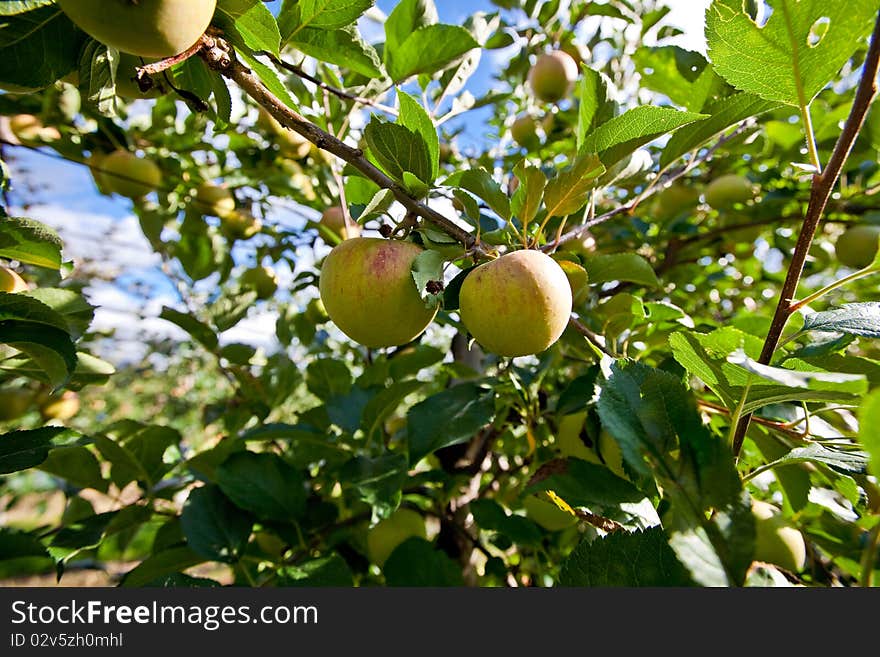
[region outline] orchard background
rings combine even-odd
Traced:
[[[871,586],[880,567],[880,378],[878,278],[880,112],[872,108],[880,50],[875,0],[715,0],[710,2],[511,0],[480,3],[352,0],[29,1],[0,5],[0,182],[0,582],[111,582],[126,586],[462,586]],[[364,259],[320,279],[327,257],[359,244],[409,255],[386,268]]]

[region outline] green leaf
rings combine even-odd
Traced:
[[[610,375],[600,387],[598,410],[602,424],[619,444],[626,466],[643,480],[654,478],[671,507],[664,515],[664,523],[673,549],[696,583],[707,586],[741,586],[752,559],[754,527],[748,496],[744,494],[731,452],[725,443],[712,436],[703,424],[693,398],[676,376],[636,362],[619,361],[612,366]]]
[[[709,115],[680,111],[672,108],[647,105],[634,108],[617,117],[611,119],[586,135],[579,151],[583,153],[596,153],[606,168],[611,166],[644,145],[663,135],[704,118]]]
[[[334,553],[329,556],[307,561],[297,565],[285,567],[279,571],[279,586],[290,587],[351,587],[353,583],[353,574],[346,561],[339,554]]]
[[[306,370],[306,383],[308,390],[318,397],[325,400],[331,397],[345,395],[351,390],[352,384],[351,372],[345,363],[331,358],[321,358],[309,364]]]
[[[25,263],[56,270],[60,269],[62,262],[62,244],[61,240],[55,231],[42,223],[26,218],[8,217],[0,220],[0,257]]]
[[[880,424],[880,389],[869,395],[862,404],[859,413],[859,440],[869,454],[871,472],[876,476],[880,473],[880,433],[877,429]]]
[[[804,318],[804,325],[801,331],[814,331],[835,332],[871,338],[880,338],[880,302],[866,302],[845,304],[839,308],[828,311],[812,313]]]
[[[44,462],[54,448],[81,444],[86,441],[81,434],[62,427],[51,426],[38,429],[15,431],[0,435],[0,474],[7,474],[34,467]]]
[[[511,213],[520,220],[524,226],[533,220],[540,209],[547,183],[546,174],[538,167],[529,165],[526,160],[522,160],[514,166],[513,172],[520,184],[516,190],[511,201]]]
[[[417,391],[425,385],[422,381],[414,380],[399,380],[399,375],[393,374],[396,381],[380,391],[365,405],[361,419],[361,427],[364,431],[366,441],[372,441],[377,433],[381,431],[383,422],[390,417],[407,396]]]
[[[852,0],[845,2],[830,2],[826,0],[777,0],[773,6],[774,12],[763,26],[759,27],[743,9],[742,0],[715,0],[706,11],[706,34],[710,58],[716,71],[736,88],[772,101],[777,101],[796,106],[808,104],[834,77],[870,31],[877,8],[874,0]]]
[[[401,498],[401,490],[407,479],[408,473],[406,456],[402,454],[386,454],[377,458],[356,457],[344,464],[338,475],[338,479],[345,482],[357,491],[363,501],[374,507],[380,517],[388,517],[399,505]]]
[[[39,301],[63,317],[68,331],[74,339],[79,339],[88,329],[94,315],[94,308],[85,300],[81,294],[72,290],[46,287],[40,287],[25,293],[30,297]]]
[[[247,66],[256,74],[266,87],[288,107],[295,108],[297,104],[285,85],[281,80],[275,70],[271,68],[256,58],[252,52],[242,44],[236,43],[236,39],[230,39],[236,46],[237,52]]]
[[[419,292],[421,298],[425,300],[427,305],[433,307],[441,300],[443,294],[432,294],[426,289],[429,282],[433,281],[438,282],[443,282],[443,270],[446,259],[442,253],[429,249],[421,252],[414,260],[411,266],[411,272],[416,288]]]
[[[383,572],[388,586],[397,587],[463,587],[461,568],[444,553],[436,549],[426,540],[419,538],[409,538],[395,549],[383,566]]]
[[[218,338],[215,332],[208,326],[191,315],[177,311],[164,305],[159,318],[161,318],[173,323],[185,331],[198,342],[210,350],[216,349],[218,345]]]
[[[175,547],[153,554],[127,573],[121,583],[121,587],[134,588],[140,588],[163,577],[169,576],[201,563],[206,560],[187,546]]]
[[[547,183],[544,195],[544,200],[548,215],[552,217],[563,217],[573,213],[585,206],[589,197],[590,192],[594,189],[596,180],[606,169],[595,154],[584,154],[578,156],[570,166],[559,173]]]
[[[401,91],[398,95],[400,110],[398,122],[405,127],[422,137],[427,146],[431,164],[431,177],[426,183],[433,183],[439,172],[439,138],[434,123],[426,111],[413,97]]]
[[[216,475],[217,483],[225,495],[237,506],[261,518],[282,521],[290,521],[301,516],[305,512],[306,496],[305,481],[302,473],[289,465],[277,455],[272,453],[256,453],[247,451],[234,453],[217,468]]]
[[[596,127],[605,123],[614,117],[617,111],[617,104],[614,100],[613,83],[606,75],[587,67],[582,67],[582,72],[578,87],[578,96],[580,101],[577,128],[577,152],[583,152],[583,147],[586,135],[592,132]]]
[[[377,191],[360,215],[357,218],[358,223],[362,224],[370,219],[379,217],[387,213],[395,201],[394,191],[387,189],[382,189]]]
[[[418,29],[425,26],[436,24],[438,20],[438,13],[433,0],[401,0],[389,15],[385,23],[385,52],[395,52],[407,38]]]
[[[442,185],[449,187],[459,187],[468,191],[485,201],[490,208],[503,219],[507,220],[511,217],[510,200],[501,188],[500,184],[496,182],[490,173],[485,168],[478,168],[458,172],[446,178]]]
[[[410,464],[414,465],[425,456],[443,447],[466,442],[491,421],[494,415],[494,393],[486,390],[476,383],[470,382],[460,384],[430,397],[412,407],[408,414],[407,430],[409,445]]]
[[[429,25],[420,28],[408,36],[404,42],[395,50],[386,50],[386,65],[391,78],[396,82],[401,82],[415,75],[422,74],[433,74],[456,62],[479,45],[468,31],[462,27],[449,25]]]
[[[68,447],[57,447],[49,452],[47,457],[39,466],[40,470],[66,480],[71,484],[79,488],[90,488],[104,493],[108,490],[109,482],[102,477],[100,464],[94,454],[85,447],[77,446]]]
[[[631,533],[615,532],[603,538],[584,539],[561,565],[560,586],[593,587],[640,587],[691,586],[693,583],[686,570],[668,544],[666,536],[661,528],[657,527]]]
[[[384,74],[381,60],[373,47],[365,43],[354,28],[349,27],[336,30],[327,30],[312,28],[307,28],[300,31],[290,40],[290,44],[302,52],[319,60],[335,64],[370,78],[380,78]]]
[[[96,446],[104,459],[111,463],[111,478],[120,489],[133,481],[141,482],[148,487],[152,487],[173,467],[173,463],[166,463],[164,457],[166,450],[173,445],[179,444],[182,436],[173,428],[156,425],[147,425],[125,419],[105,429],[105,435],[96,434],[93,438]]]
[[[76,29],[71,21],[56,4],[43,1],[25,2],[3,2],[0,10],[0,87],[20,87],[26,89],[41,89],[55,82],[75,68],[81,46],[85,40],[84,33]]]
[[[596,285],[614,281],[626,281],[649,287],[656,288],[660,287],[660,283],[651,265],[642,257],[636,254],[627,253],[623,254],[598,255],[585,258],[584,267],[588,274],[590,283]]]
[[[768,101],[749,93],[742,92],[722,99],[703,108],[704,113],[709,114],[708,118],[696,122],[687,129],[678,131],[672,135],[663,150],[659,165],[664,168],[686,153],[700,146],[724,130],[750,117],[760,115],[778,108],[780,103]]]
[[[424,138],[403,125],[383,122],[375,118],[366,126],[365,135],[370,153],[389,176],[400,182],[404,182],[404,172],[410,172],[427,185],[433,180],[429,150]]]
[[[802,447],[798,447],[790,450],[785,455],[762,467],[762,469],[769,469],[791,464],[809,462],[824,464],[843,474],[860,474],[865,472],[867,465],[867,459],[866,454],[859,452],[833,450],[817,443]]]
[[[279,15],[279,22],[286,37],[295,35],[298,30],[307,27],[328,30],[338,29],[354,23],[365,11],[374,5],[374,0],[301,0],[294,4],[285,3]]]
[[[281,39],[279,28],[274,16],[264,3],[257,0],[220,0],[213,21],[217,25],[228,32],[231,28],[240,36],[243,43],[250,49],[254,51],[265,50],[275,55],[279,54]]]
[[[484,498],[475,500],[468,505],[477,525],[483,530],[497,532],[519,544],[529,546],[540,544],[545,533],[535,522],[523,516],[507,513],[503,507],[494,500]]]
[[[228,500],[217,486],[209,485],[192,490],[184,506],[180,521],[189,546],[196,553],[208,559],[230,563],[237,561],[246,544],[252,528],[252,521],[249,515],[239,509]]]
[[[526,494],[542,491],[552,491],[573,507],[585,507],[602,512],[609,509],[615,509],[622,504],[640,504],[647,501],[646,496],[630,482],[617,476],[608,467],[574,458],[548,461],[533,476],[525,492]],[[654,524],[660,522],[654,514]]]
[[[700,53],[684,49],[677,46],[665,46],[661,47],[641,47],[633,54],[633,60],[641,76],[641,81],[643,86],[666,95],[675,103],[695,112],[701,111],[712,93],[718,91],[723,84],[706,60]]]
[[[767,381],[791,388],[802,388],[814,390],[823,390],[838,391],[842,393],[862,394],[867,391],[867,381],[864,376],[856,374],[832,373],[821,371],[800,371],[764,365],[749,357],[743,350],[739,349],[727,357],[727,361]]]

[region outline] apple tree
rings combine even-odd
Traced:
[[[705,54],[681,47],[668,3],[651,0],[496,0],[454,25],[431,0],[400,0],[377,9],[372,0],[109,0],[30,0],[0,6],[0,112],[5,200],[0,223],[0,499],[10,520],[0,527],[0,577],[104,569],[123,586],[307,585],[472,586],[871,586],[880,567],[880,376],[878,275],[880,110],[872,109],[880,51],[878,8],[874,0],[711,0],[705,11]],[[40,168],[20,166],[22,157],[90,171],[94,191],[129,209],[177,298],[147,319],[177,327],[179,339],[144,339],[143,355],[122,357],[114,337],[92,329],[94,280],[125,278],[125,263],[85,262],[49,226],[28,216],[29,194],[58,184]],[[229,337],[254,315],[275,322],[269,348]]]

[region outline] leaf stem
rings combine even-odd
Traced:
[[[880,266],[868,266],[834,282],[798,301],[791,304],[790,311],[793,313],[817,300],[826,294],[849,283],[871,275],[876,273],[880,273]]]

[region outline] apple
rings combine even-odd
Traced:
[[[163,74],[152,76],[153,85],[147,92],[142,91],[137,81],[136,68],[157,61],[155,58],[147,58],[143,60],[137,56],[122,52],[116,71],[115,85],[116,95],[129,100],[138,99],[156,98],[171,92],[170,87],[166,86]],[[173,71],[169,70],[164,73],[171,77]]]
[[[144,57],[165,58],[181,53],[196,43],[208,27],[216,9],[216,0],[109,0],[57,0],[60,7],[75,24],[95,39],[120,51]]]
[[[657,216],[661,218],[673,218],[697,206],[699,202],[699,194],[697,190],[676,182],[657,193],[654,204],[654,211]]]
[[[278,146],[281,154],[285,157],[295,160],[305,159],[310,153],[313,145],[310,141],[295,131],[287,129],[264,109],[260,107],[256,124],[263,129]]]
[[[460,290],[460,314],[462,321],[470,333],[483,348],[498,355],[513,357],[540,353],[556,342],[562,334],[569,320],[573,303],[571,289],[566,274],[557,262],[544,253],[534,250],[521,250],[506,254],[473,270],[465,279]]]
[[[55,141],[61,138],[61,135],[57,128],[50,126],[45,126],[40,119],[36,116],[28,114],[18,114],[9,118],[9,129],[22,144],[37,144],[47,142]]]
[[[560,50],[540,55],[528,74],[528,82],[535,97],[544,102],[557,102],[570,93],[579,72],[577,63],[570,55]]]
[[[540,145],[540,141],[537,132],[538,121],[532,116],[528,114],[523,114],[516,118],[510,129],[513,140],[522,147],[532,151]]]
[[[245,240],[251,238],[261,230],[262,226],[262,222],[249,211],[245,210],[237,210],[237,211],[225,214],[220,217],[221,223],[221,229],[228,238],[234,240],[238,239]]]
[[[743,176],[734,174],[725,174],[711,181],[704,190],[704,196],[707,204],[716,209],[722,209],[727,208],[737,203],[743,203],[754,198],[756,194],[755,187],[749,179]]]
[[[220,217],[223,217],[234,213],[236,208],[236,201],[234,196],[231,191],[224,186],[217,185],[209,182],[203,182],[196,190],[195,199],[196,207],[204,214]]]
[[[59,396],[50,397],[40,405],[40,412],[44,421],[55,420],[62,421],[66,421],[74,417],[80,411],[80,402],[78,394],[72,391],[66,391]]]
[[[26,283],[17,272],[4,266],[0,266],[0,292],[15,293],[27,291],[28,287]]]
[[[426,329],[437,313],[438,307],[426,307],[412,278],[411,269],[413,262],[423,249],[411,242],[359,237],[344,241],[332,249],[326,258],[321,269],[319,285],[321,299],[331,320],[351,339],[367,347],[376,348],[400,345],[412,341]]]
[[[101,194],[110,196],[111,192],[103,168],[107,153],[97,151],[93,151],[89,157],[84,161],[89,169],[96,187]]]
[[[240,280],[241,287],[252,289],[257,292],[257,298],[261,300],[269,299],[276,291],[278,286],[277,276],[269,266],[250,268],[242,274]]]
[[[158,189],[162,182],[162,171],[151,159],[139,157],[125,150],[118,150],[105,157],[101,163],[101,175],[109,191],[133,199],[139,199]]]
[[[371,563],[382,566],[397,547],[408,539],[414,537],[426,539],[427,535],[424,518],[418,512],[404,508],[399,508],[387,518],[381,521],[367,531],[367,552]]]
[[[341,206],[332,206],[323,212],[319,223],[327,228],[335,235],[344,240],[361,236],[362,230],[360,225],[352,220],[347,226],[343,209]]]
[[[543,528],[549,531],[560,531],[576,525],[578,521],[577,517],[561,509],[554,503],[543,499],[534,495],[529,495],[523,499],[523,504],[527,517]]]
[[[861,269],[870,265],[876,256],[880,242],[880,225],[858,225],[849,228],[838,238],[835,247],[835,253],[841,264],[854,269]]]
[[[320,298],[312,298],[306,306],[305,313],[306,319],[312,323],[317,325],[326,322],[329,318],[324,305]]]
[[[580,237],[567,241],[560,246],[560,251],[573,254],[582,257],[587,257],[596,251],[596,242],[595,238],[589,231],[581,233]]]
[[[775,564],[789,571],[798,572],[803,569],[806,561],[806,546],[802,533],[785,519],[773,505],[753,499],[752,504],[752,513],[754,517],[756,533],[754,559],[758,561]]]
[[[30,390],[22,389],[0,389],[0,422],[8,422],[16,419],[23,415],[28,409],[34,398],[33,394]]]

